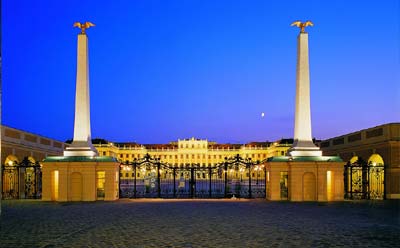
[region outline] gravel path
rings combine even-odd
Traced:
[[[400,201],[374,201],[330,203],[307,203],[269,202],[262,200],[156,200],[121,200],[114,202],[74,203],[53,203],[37,201],[3,201],[3,214],[0,218],[0,247],[400,247]]]

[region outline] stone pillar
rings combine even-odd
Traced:
[[[78,34],[77,57],[77,70],[76,85],[75,106],[74,137],[71,146],[66,148],[64,152],[64,156],[93,156],[97,155],[97,151],[93,146],[91,142],[90,112],[89,76],[88,51],[88,36],[84,33]]]
[[[312,140],[311,125],[310,100],[310,87],[309,64],[308,39],[308,33],[302,32],[298,35],[297,47],[298,45],[297,54],[297,62],[296,85],[296,98],[295,117],[294,140],[293,146],[289,151],[289,156],[322,156],[322,152],[314,144]]]

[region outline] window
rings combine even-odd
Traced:
[[[123,154],[120,154],[120,158],[123,158]]]
[[[125,177],[129,177],[129,173],[125,173]]]
[[[344,144],[344,138],[340,138],[333,140],[333,145],[337,145]]]
[[[383,134],[383,130],[384,129],[381,128],[372,130],[366,132],[366,138],[370,138],[380,136],[384,135]]]
[[[284,156],[284,151],[281,151],[281,156]]]
[[[326,142],[322,142],[321,145],[322,149],[324,147],[329,147],[330,145],[330,141],[324,141]]]
[[[358,134],[350,135],[348,138],[348,142],[354,142],[360,140],[361,140],[361,133],[356,133]]]
[[[103,152],[103,156],[106,156],[106,152],[104,150]]]
[[[104,199],[105,195],[105,171],[97,171],[96,176],[97,195],[97,199]]]

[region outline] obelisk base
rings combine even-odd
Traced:
[[[71,156],[90,156],[88,157],[98,156],[98,153],[91,143],[85,142],[84,141],[80,142],[73,141],[71,145],[64,150],[64,156],[70,157]]]
[[[288,155],[293,157],[308,156],[322,156],[322,151],[318,148],[320,147],[315,146],[313,142],[310,140],[303,141],[299,140],[295,140],[292,147],[288,150]]]

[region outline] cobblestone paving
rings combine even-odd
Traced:
[[[3,201],[3,214],[0,218],[0,247],[400,247],[400,201],[343,202],[339,203],[307,203],[269,202],[261,200],[243,200],[122,200],[115,202],[75,203],[48,203],[37,201]]]

